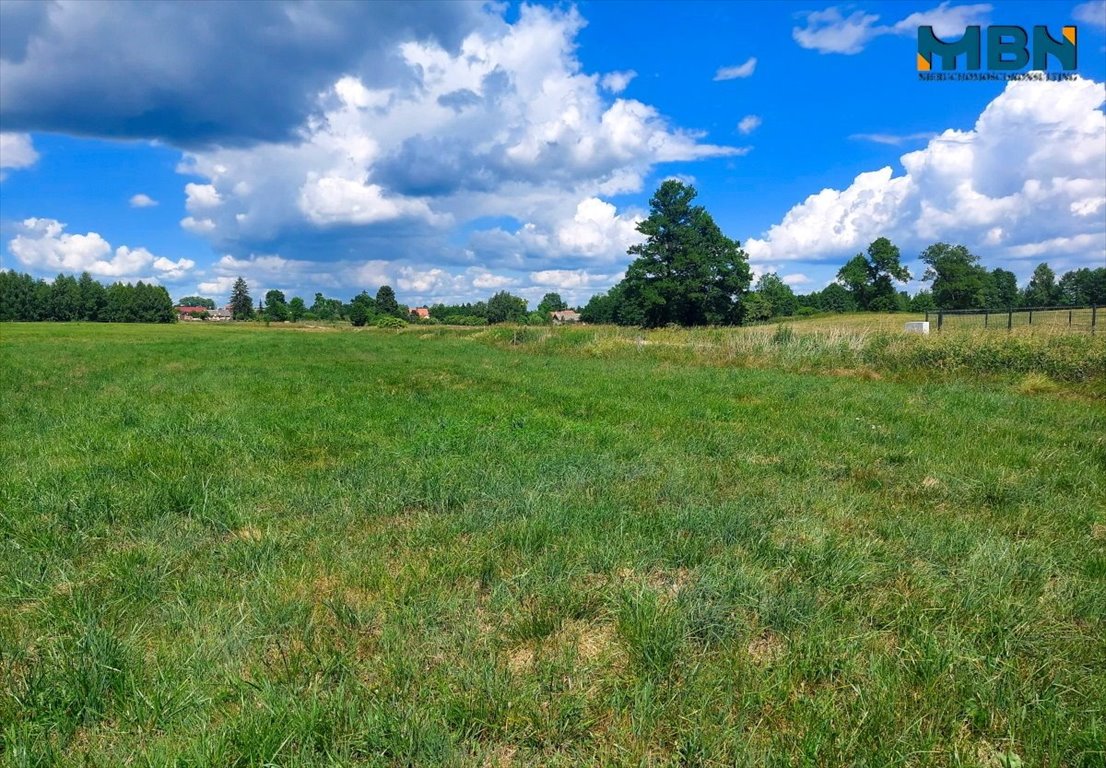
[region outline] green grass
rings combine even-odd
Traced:
[[[803,331],[616,332],[606,329],[322,330],[234,325],[108,326],[44,325],[0,326],[0,762],[12,765],[516,765],[1103,766],[1106,758],[1106,410],[1095,365],[1103,339],[1059,343],[1064,363],[1087,368],[1085,376],[1057,376],[1049,342],[1021,348],[1031,362],[1004,372],[931,360],[976,360],[989,343],[826,332],[810,342]]]

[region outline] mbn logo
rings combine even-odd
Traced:
[[[1029,34],[1020,26],[997,25],[987,27],[986,36],[987,69],[991,70],[1006,71],[1023,69],[1032,60],[1032,70],[1047,70],[1049,56],[1054,56],[1065,71],[1075,70],[1077,63],[1076,26],[1061,27],[1061,40],[1053,39],[1046,26],[1033,26],[1032,57],[1029,48]],[[917,68],[920,72],[933,69],[933,58],[935,54],[941,59],[941,70],[956,70],[958,56],[965,56],[967,70],[981,70],[981,26],[968,26],[960,39],[953,42],[942,41],[934,34],[932,26],[919,26],[918,31]]]

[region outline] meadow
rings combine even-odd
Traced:
[[[0,326],[0,762],[5,765],[279,766],[1106,766],[1106,338],[1030,333],[904,337],[899,316],[882,322],[870,315],[740,330],[654,331],[599,328],[374,329],[188,324],[157,326],[34,324]]]

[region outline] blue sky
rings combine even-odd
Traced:
[[[846,259],[880,235],[896,241],[917,277],[920,249],[936,241],[965,243],[990,267],[1005,266],[1024,280],[1045,259],[1058,270],[1106,265],[1106,2],[691,3],[585,2],[548,5],[356,3],[5,3],[0,4],[0,253],[3,267],[47,277],[87,269],[102,281],[156,279],[176,297],[198,292],[223,301],[235,276],[246,276],[256,296],[273,287],[310,299],[316,290],[342,299],[389,282],[406,303],[476,300],[506,288],[535,302],[548,290],[578,304],[620,279],[653,189],[668,176],[690,180],[725,233],[743,242],[756,272],[776,271],[801,293],[822,288]],[[969,24],[1078,25],[1079,79],[1060,82],[919,82],[914,64],[919,23],[953,39]]]

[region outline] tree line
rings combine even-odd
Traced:
[[[116,282],[106,286],[93,279],[88,272],[82,273],[79,278],[60,274],[50,283],[27,274],[4,271],[0,273],[0,321],[62,321],[166,323],[176,320],[176,312],[168,291],[164,287],[139,281],[135,284]]]
[[[480,325],[503,323],[540,324],[550,322],[550,312],[569,308],[558,293],[547,293],[533,312],[529,311],[527,300],[502,290],[486,301],[461,304],[435,304],[428,307],[429,318],[420,320],[411,316],[408,308],[399,304],[395,291],[390,285],[380,286],[374,296],[363,290],[346,303],[317,292],[310,307],[297,295],[288,300],[281,290],[269,290],[255,309],[246,280],[238,277],[233,287],[229,306],[235,320],[261,319],[274,322],[309,320],[337,321],[346,320],[355,326],[376,325],[393,325],[393,321],[426,322],[433,324]],[[182,305],[214,308],[214,302],[204,297],[190,296],[181,300]]]
[[[781,317],[829,312],[869,311],[880,312],[979,309],[1003,310],[1024,307],[1106,305],[1106,267],[1073,269],[1059,278],[1047,263],[1038,264],[1026,286],[1019,288],[1015,274],[999,267],[988,271],[964,245],[935,243],[920,253],[925,269],[921,279],[930,285],[912,296],[899,287],[914,278],[902,263],[900,248],[882,236],[839,268],[835,281],[819,291],[798,295],[777,273],[764,274],[753,284],[748,258],[738,242],[725,236],[704,207],[692,204],[697,194],[694,186],[667,179],[650,198],[650,215],[636,226],[646,241],[627,249],[633,258],[623,280],[606,292],[595,295],[579,310],[583,321],[645,327],[746,324]],[[60,274],[52,284],[21,274],[0,271],[0,320],[77,320],[131,322],[170,322],[176,317],[167,291],[159,285],[115,283],[105,288],[85,272],[79,279]],[[274,288],[255,307],[246,280],[239,276],[232,289],[229,308],[236,320],[262,319],[267,321],[346,320],[356,326],[389,325],[413,320],[387,284],[371,295],[365,290],[346,302],[316,293],[312,304]],[[475,325],[503,323],[542,324],[551,322],[551,312],[569,308],[558,293],[547,293],[533,312],[525,299],[502,290],[484,302],[430,305],[429,316],[417,322]],[[187,295],[180,303],[214,309],[213,299]]]
[[[636,227],[647,238],[645,243],[631,247],[629,253],[638,257],[628,267],[625,278],[606,292],[593,296],[581,311],[582,321],[651,327],[666,325],[716,325],[754,323],[777,317],[832,312],[869,311],[878,312],[985,309],[1106,304],[1106,267],[1068,271],[1058,280],[1048,263],[1039,264],[1024,288],[1019,288],[1014,273],[1000,268],[987,270],[965,246],[937,242],[923,250],[920,260],[926,265],[922,280],[931,286],[912,296],[899,287],[913,278],[902,262],[900,249],[884,236],[877,239],[841,267],[834,282],[819,291],[800,296],[775,273],[764,274],[753,285],[746,255],[737,242],[724,237],[703,207],[691,205],[696,190],[676,180],[665,181],[650,201],[650,215]]]

